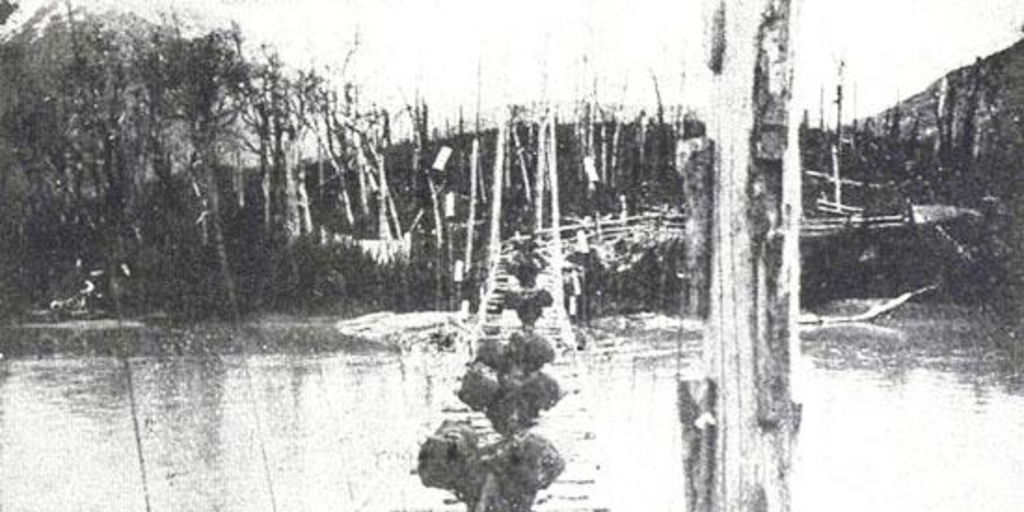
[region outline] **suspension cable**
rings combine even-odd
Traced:
[[[146,512],[152,512],[150,495],[146,465],[143,449],[132,375],[132,371],[129,359],[127,354],[127,350],[122,350],[122,360],[126,378],[133,428],[136,451],[144,494]],[[120,316],[118,319],[118,329],[123,340],[122,324]]]
[[[110,294],[114,301],[121,357],[125,375],[137,458],[143,490],[146,512],[152,512],[151,501],[146,464],[138,415],[138,410],[134,386],[133,375],[129,355],[129,348],[124,333],[122,306],[119,287],[117,283],[117,269],[112,265],[108,263],[108,282],[110,286]]]

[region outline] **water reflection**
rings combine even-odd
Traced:
[[[138,360],[133,363],[144,441],[144,453],[149,461],[149,471],[153,505],[156,509],[207,510],[218,510],[224,507],[225,486],[222,461],[223,447],[221,428],[224,423],[225,395],[224,385],[227,368],[221,359],[178,358],[158,360]],[[182,493],[180,489],[191,491]]]
[[[443,492],[423,488],[413,473],[417,444],[445,418],[464,413],[453,393],[464,361],[451,355],[336,354],[328,355],[132,359],[132,365],[154,511],[270,510],[272,496],[281,511],[395,510],[458,509]],[[1016,483],[1024,468],[1024,389],[1018,367],[982,318],[958,310],[919,308],[881,326],[818,330],[807,334],[801,390],[805,411],[793,484],[796,510],[918,511],[1015,510],[1024,508],[1024,488]],[[0,509],[13,512],[47,510],[138,511],[144,507],[123,367],[118,360],[101,358],[52,358],[9,361],[9,372],[0,382]],[[553,370],[571,392],[545,419],[538,429],[560,446],[571,462],[562,480],[546,496],[541,509],[555,510],[593,505],[616,510],[680,510],[682,501],[679,440],[674,401],[677,361],[670,351],[564,358]]]
[[[850,327],[809,333],[805,346],[810,356],[803,389],[806,415],[799,441],[795,494],[797,510],[972,511],[1020,510],[1024,505],[1024,489],[1018,483],[1024,467],[1024,379],[1004,334],[981,312],[942,306],[913,306],[879,328]]]
[[[1018,510],[1024,503],[1024,492],[1018,482],[1024,466],[1024,452],[1020,445],[1024,432],[1024,403],[1020,396],[989,389],[984,392],[985,400],[979,402],[977,385],[964,384],[954,375],[920,369],[908,371],[899,383],[884,380],[885,375],[863,370],[813,372],[806,402],[815,409],[801,432],[796,486],[799,510],[943,510],[1001,511]]]

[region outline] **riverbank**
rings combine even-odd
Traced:
[[[245,321],[237,326],[222,322],[183,324],[161,319],[129,319],[122,322],[111,319],[80,320],[38,323],[25,323],[0,327],[0,350],[8,357],[24,357],[58,355],[67,356],[120,356],[126,354],[131,357],[179,355],[219,355],[243,353],[269,353],[312,354],[324,352],[347,352],[392,351],[393,347],[355,336],[346,336],[335,328],[336,317],[322,316],[305,317],[274,315]]]
[[[58,356],[119,356],[127,353],[130,357],[227,355],[243,353],[258,354],[293,354],[403,352],[414,350],[441,351],[456,350],[470,334],[471,327],[460,315],[448,312],[429,312],[396,313],[384,311],[362,315],[266,315],[245,320],[237,326],[221,322],[184,323],[157,316],[127,319],[122,322],[112,319],[73,320],[54,322],[28,322],[0,327],[0,352],[9,358]],[[833,301],[804,314],[802,320],[805,340],[814,339],[844,324],[853,325],[854,330],[891,334],[906,328],[919,328],[915,319],[922,310],[937,313],[956,324],[988,325],[984,338],[1005,348],[1016,348],[1016,341],[1010,329],[984,308],[909,302],[866,321],[848,322],[888,302],[884,299]],[[602,317],[576,327],[579,346],[586,350],[607,353],[625,350],[670,350],[682,343],[692,347],[702,336],[702,322],[663,314],[646,312]]]
[[[181,323],[161,317],[146,317],[123,320],[105,319],[29,322],[0,327],[0,351],[8,357],[79,356],[119,356],[126,354],[132,357],[189,355],[260,354],[311,354],[337,352],[401,352],[414,349],[451,350],[469,335],[469,327],[456,314],[445,312],[422,312],[406,313],[378,312],[356,317],[271,315],[248,319],[237,326],[221,322]],[[628,341],[651,348],[674,345],[681,338],[690,341],[700,339],[700,322],[654,313],[638,313],[599,318],[577,329],[583,347],[612,350]]]

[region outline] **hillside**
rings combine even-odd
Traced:
[[[996,195],[1010,191],[1007,186],[1015,185],[1024,157],[1024,39],[1006,49],[978,60],[973,64],[952,71],[924,90],[873,118],[876,127],[890,126],[897,119],[902,138],[915,137],[933,144],[940,167],[977,176],[985,183],[985,193]]]

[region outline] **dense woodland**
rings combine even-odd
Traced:
[[[168,307],[223,311],[233,316],[240,292],[265,288],[282,272],[293,286],[274,286],[275,293],[288,294],[299,287],[302,236],[312,233],[309,202],[293,147],[318,113],[348,120],[364,130],[378,120],[373,116],[352,117],[345,99],[329,93],[317,75],[289,75],[272,52],[245,55],[238,30],[221,30],[190,36],[173,26],[158,26],[122,14],[113,19],[81,14],[48,23],[41,34],[28,33],[3,45],[2,64],[6,81],[3,100],[4,193],[5,288],[13,303],[36,303],[72,293],[88,272],[105,272],[109,298],[123,296],[125,309]],[[239,183],[242,152],[256,152],[263,187],[259,204],[243,204],[245,183]],[[237,224],[256,217],[260,226],[248,230]],[[259,265],[260,271],[239,275],[235,269]],[[242,231],[257,235],[249,240],[236,236]],[[240,215],[244,210],[257,210],[261,215]],[[243,263],[237,256],[244,254],[254,259]]]
[[[160,311],[183,317],[236,316],[252,311],[325,311],[349,309],[448,307],[452,299],[451,270],[471,231],[478,243],[473,247],[466,293],[470,296],[483,258],[497,121],[511,125],[505,169],[503,237],[528,228],[531,188],[537,177],[538,106],[518,107],[489,120],[447,120],[443,129],[432,125],[427,104],[420,99],[394,113],[375,106],[354,83],[315,71],[290,68],[268,47],[252,47],[238,29],[189,30],[172,20],[158,24],[127,14],[68,13],[51,13],[0,43],[0,161],[1,307],[7,315],[49,308],[53,301],[76,295],[87,279],[97,286],[90,306],[136,314]],[[700,136],[701,125],[679,109],[653,108],[651,115],[581,102],[558,125],[559,172],[566,218],[675,204],[681,191],[677,145],[682,136]],[[475,222],[468,223],[473,164],[478,168]],[[430,169],[442,145],[455,150],[443,170]],[[583,158],[592,158],[602,181],[588,180]],[[620,285],[648,291],[647,282]]]

